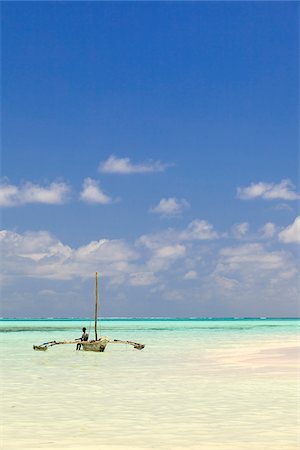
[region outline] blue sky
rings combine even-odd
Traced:
[[[119,316],[297,316],[299,243],[298,130],[298,52],[299,4],[293,2],[2,2],[2,164],[0,198],[2,209],[2,316],[80,316],[91,314],[93,298],[93,276],[97,269],[102,275],[102,314]]]

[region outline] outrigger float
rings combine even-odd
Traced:
[[[50,347],[57,345],[68,344],[76,344],[80,343],[81,346],[84,351],[103,352],[108,344],[125,344],[132,345],[135,349],[142,350],[146,345],[126,340],[111,339],[107,337],[101,337],[98,339],[97,331],[98,313],[98,306],[99,302],[98,297],[98,274],[96,271],[96,291],[95,312],[94,327],[95,335],[95,339],[90,341],[81,341],[77,340],[67,341],[52,341],[44,343],[40,345],[33,345],[33,349],[37,351],[46,351]]]

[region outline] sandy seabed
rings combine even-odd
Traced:
[[[105,353],[77,352],[71,347],[52,348],[45,352],[33,352],[30,340],[24,347],[20,346],[3,355],[5,361],[2,388],[2,434],[1,449],[6,450],[83,450],[297,450],[299,446],[299,360],[300,348],[297,335],[293,334],[267,337],[263,336],[246,337],[226,334],[211,336],[186,333],[175,337],[168,334],[154,336],[152,331],[147,337],[145,350],[140,351],[116,346],[108,347]]]
[[[81,444],[70,443],[70,441],[63,442],[59,444],[51,442],[39,442],[38,445],[34,439],[30,442],[22,440],[17,440],[11,443],[7,443],[0,448],[7,450],[37,450],[41,449],[52,450],[80,450],[84,449],[89,450],[154,450],[152,449],[162,450],[239,450],[298,450],[299,446],[298,444],[293,445],[276,443],[268,444],[262,444],[255,441],[244,444],[239,443],[235,444],[213,444],[210,442],[199,442],[196,444],[191,444],[187,447],[181,446],[177,446],[176,444],[168,445],[153,445],[141,446],[138,444],[133,444],[125,446],[119,445],[113,445],[97,443],[91,443],[85,439]]]

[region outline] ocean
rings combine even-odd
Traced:
[[[109,344],[104,353],[76,351],[74,345],[55,346],[44,352],[33,351],[32,345],[55,340],[72,340],[81,336],[81,330],[84,325],[93,337],[93,323],[86,319],[66,319],[20,320],[4,319],[0,320],[1,348],[2,449],[30,449],[141,450],[151,449],[164,450],[296,450],[299,446],[299,341],[299,319],[101,319],[100,333],[111,338],[136,341],[146,345],[141,351],[130,346]]]

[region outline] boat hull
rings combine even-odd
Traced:
[[[101,352],[105,352],[104,351],[108,342],[108,340],[104,339],[99,339],[101,340],[86,342],[81,342],[82,349],[85,351]]]

